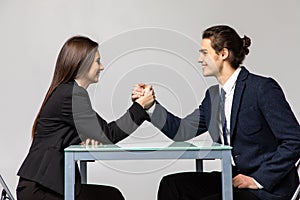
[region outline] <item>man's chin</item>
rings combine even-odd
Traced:
[[[208,77],[212,76],[212,74],[204,70],[203,69],[203,73],[202,73],[204,77]]]

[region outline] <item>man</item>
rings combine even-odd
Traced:
[[[232,152],[234,199],[251,200],[287,200],[291,198],[299,182],[295,164],[300,156],[300,126],[284,96],[283,92],[278,84],[272,79],[254,75],[241,65],[245,57],[249,52],[251,41],[246,35],[241,39],[234,29],[228,26],[212,26],[203,32],[199,60],[202,65],[203,76],[214,76],[219,84],[209,88],[201,104],[194,112],[182,119],[172,114],[157,102],[152,108],[151,122],[172,140],[187,140],[208,131],[214,141],[233,146]],[[208,173],[200,172],[191,172],[189,173],[182,173],[165,176],[161,181],[158,193],[158,200],[180,200],[221,199],[221,172]],[[133,101],[141,96],[146,85],[140,84],[134,88],[132,96]]]

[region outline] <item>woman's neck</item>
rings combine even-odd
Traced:
[[[88,82],[81,79],[77,79],[79,78],[75,79],[76,83],[80,86],[86,89],[88,88],[89,84]]]

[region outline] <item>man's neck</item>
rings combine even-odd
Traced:
[[[217,79],[219,83],[219,84],[223,86],[226,82],[232,75],[235,71],[236,69],[231,66],[232,65],[225,64],[224,65],[221,71],[219,77],[218,75]]]

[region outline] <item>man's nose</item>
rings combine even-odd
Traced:
[[[198,63],[201,63],[202,65],[203,60],[203,56],[201,55],[199,55],[198,59]]]

